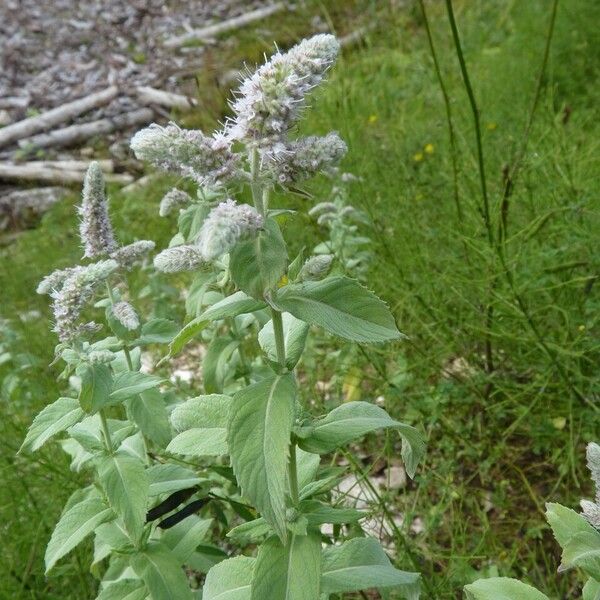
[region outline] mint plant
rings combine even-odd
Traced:
[[[562,557],[559,573],[578,568],[586,575],[586,582],[582,591],[582,600],[598,600],[600,596],[600,445],[590,442],[587,447],[587,463],[595,488],[595,497],[593,501],[585,499],[581,501],[582,515],[557,503],[547,503],[546,508],[546,518],[558,543],[562,549]],[[474,600],[489,600],[503,598],[510,600],[549,600],[546,595],[532,587],[517,580],[508,578],[492,578],[479,580],[465,587],[467,598]]]
[[[202,583],[202,600],[320,600],[374,587],[410,599],[419,597],[419,574],[397,570],[377,542],[359,529],[363,512],[330,504],[331,492],[343,475],[343,467],[321,466],[321,457],[379,428],[396,430],[401,436],[403,461],[412,478],[425,450],[417,429],[391,418],[383,408],[367,402],[346,402],[325,415],[312,416],[295,372],[312,325],[352,343],[381,343],[402,337],[386,304],[346,273],[347,265],[335,254],[290,259],[282,225],[292,212],[271,206],[273,189],[297,187],[302,181],[336,166],[347,150],[337,133],[296,139],[292,135],[310,94],[336,60],[340,45],[332,35],[318,35],[274,56],[243,81],[232,104],[233,117],[215,134],[154,124],[136,134],[130,144],[137,157],[196,183],[197,198],[175,188],[161,202],[160,215],[178,213],[179,230],[168,247],[154,257],[154,267],[163,273],[194,272],[195,278],[185,300],[191,319],[181,330],[162,317],[144,322],[114,282],[152,243],[138,242],[133,247],[117,248],[98,167],[90,167],[81,210],[85,257],[96,262],[57,272],[42,281],[39,292],[51,292],[59,344],[56,355],[67,363],[65,376],[76,374],[79,394],[62,398],[42,411],[31,427],[21,451],[35,450],[56,433],[68,432],[62,446],[73,458],[73,468],[90,470],[94,483],[72,495],[49,542],[46,560],[48,569],[90,533],[95,535],[94,569],[102,578],[99,600],[145,598],[170,600],[196,597],[190,588]],[[202,395],[167,405],[164,379],[140,371],[140,348],[152,344],[168,344],[168,351],[158,365],[165,365],[197,336],[209,346],[202,360]],[[81,323],[81,315],[95,299],[114,335],[92,342],[99,329],[95,323]],[[214,510],[217,523],[196,516]],[[325,534],[320,528],[333,524],[333,533]],[[212,548],[211,559],[201,548]],[[206,541],[212,533],[216,547]]]

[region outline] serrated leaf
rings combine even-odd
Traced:
[[[287,285],[275,292],[273,302],[277,309],[288,312],[308,323],[320,326],[326,330],[345,339],[358,342],[381,342],[400,338],[402,335],[398,330],[394,319],[386,304],[356,281],[342,276],[332,276],[320,281],[310,281],[300,284]]]
[[[148,389],[137,396],[128,400],[128,413],[130,417],[139,428],[145,436],[161,447],[165,447],[168,443],[171,437],[171,428],[169,423],[169,419],[166,407],[163,397],[159,390],[155,389]]]
[[[57,561],[73,549],[99,525],[115,517],[114,513],[100,498],[92,497],[74,505],[62,515],[53,532],[46,550],[45,556],[46,574],[50,571]]]
[[[183,347],[204,329],[213,321],[248,313],[264,308],[267,305],[263,302],[250,297],[242,291],[239,291],[218,302],[206,310],[200,315],[185,325],[172,341],[169,347],[169,354],[166,358],[172,357],[179,353]]]
[[[307,451],[321,453],[329,452],[372,431],[383,428],[392,428],[397,430],[402,438],[402,455],[408,475],[413,477],[417,467],[425,451],[425,444],[419,432],[412,426],[396,421],[389,416],[386,411],[376,405],[365,402],[351,402],[345,403],[331,411],[327,416],[314,422],[311,426],[299,429],[299,446]]]
[[[185,431],[177,435],[168,445],[166,449],[169,452],[182,455],[199,457],[206,456],[220,456],[228,454],[227,437],[227,430],[224,428],[194,428]]]
[[[180,330],[178,324],[171,320],[162,318],[156,318],[145,323],[142,327],[140,338],[133,343],[137,344],[166,343],[170,343]]]
[[[191,398],[183,403],[176,406],[171,413],[170,418],[172,424],[175,430],[179,432],[198,427],[210,428],[215,427],[227,428],[228,418],[232,397],[219,394],[210,394]]]
[[[336,508],[315,500],[306,500],[301,502],[298,507],[301,513],[305,516],[310,527],[315,527],[325,523],[334,524],[345,524],[355,522],[365,517],[369,513],[351,508]]]
[[[166,546],[159,542],[150,541],[144,551],[133,555],[131,565],[138,576],[143,580],[151,595],[153,600],[192,600],[192,594],[188,584],[187,578],[177,559]]]
[[[208,572],[203,590],[203,600],[250,600],[252,573],[255,559],[243,556],[239,556],[234,558],[222,561],[211,568]]]
[[[112,583],[107,586],[101,591],[96,600],[143,600],[148,596],[148,592],[142,581],[133,579],[124,579]]]
[[[149,468],[146,472],[149,482],[149,496],[155,496],[161,494],[170,494],[179,490],[187,489],[200,483],[202,480],[195,472],[188,468],[174,464],[157,464]]]
[[[32,452],[40,448],[47,441],[55,435],[69,428],[81,420],[85,414],[81,408],[78,400],[72,398],[62,397],[46,407],[35,417],[18,452]]]
[[[273,528],[261,517],[241,524],[235,527],[227,533],[227,537],[235,541],[241,545],[256,543],[264,538],[273,534]]]
[[[588,533],[592,534],[596,532],[593,526],[580,514],[568,508],[556,503],[546,503],[546,518],[559,545],[564,548],[571,539],[578,533]]]
[[[185,563],[195,550],[198,545],[205,539],[212,523],[212,519],[201,519],[195,515],[190,515],[184,520],[164,532],[161,538],[161,542],[169,548],[177,559],[183,564]]]
[[[112,390],[110,394],[110,399],[111,403],[120,402],[137,395],[147,390],[157,387],[163,380],[161,377],[135,371],[124,371],[116,375],[114,379]]]
[[[274,537],[267,540],[259,549],[253,574],[251,600],[315,600],[319,598],[321,582],[321,546],[319,533],[300,536],[292,535],[288,543],[284,546],[278,538]]]
[[[81,407],[85,412],[93,414],[110,402],[110,394],[112,387],[112,377],[110,369],[106,364],[98,363],[96,364],[88,364],[82,365],[78,372],[81,379],[81,386],[79,396],[79,402]]]
[[[118,516],[122,518],[125,526],[130,535],[136,540],[141,534],[145,520],[149,488],[148,479],[143,465],[139,460],[128,454],[117,452],[104,458],[98,467],[98,474],[100,482],[107,496],[109,503]]]
[[[237,392],[233,398],[231,406],[228,430],[228,442],[232,466],[244,496],[250,500],[258,509],[267,522],[271,524],[281,539],[286,539],[285,510],[286,478],[287,463],[291,433],[295,412],[296,383],[291,373],[270,377]]]
[[[254,239],[248,240],[237,244],[230,254],[229,266],[232,278],[238,287],[252,297],[262,300],[266,291],[275,287],[285,272],[287,264],[287,248],[278,225],[273,219],[267,219],[263,228]]]
[[[568,568],[577,567],[581,568],[585,573],[599,581],[600,579],[600,534],[595,530],[592,532],[581,532],[574,535],[563,548],[562,561],[560,571],[564,570]]]
[[[496,577],[497,578],[482,579],[464,587],[468,600],[549,600],[547,596],[534,588],[517,580],[508,578]]]
[[[420,574],[401,571],[393,567],[387,556],[377,541],[371,538],[355,538],[338,546],[327,547],[323,552],[322,583],[322,593],[327,594],[340,593],[363,590],[373,588],[392,588],[402,593],[403,597],[412,599],[418,596]]]
[[[282,318],[286,363],[286,367],[291,370],[296,366],[304,350],[305,344],[309,329],[309,325],[303,321],[298,319],[289,313],[284,312]],[[265,324],[258,334],[259,344],[269,360],[276,363],[278,360],[272,319]]]

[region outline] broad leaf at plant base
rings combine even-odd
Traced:
[[[252,575],[255,559],[243,556],[239,556],[221,562],[211,568],[207,575],[203,590],[202,597],[203,600],[250,600]]]
[[[321,549],[320,534],[312,533],[308,535],[292,535],[285,547],[277,537],[271,537],[260,547],[253,572],[251,600],[318,600],[320,594],[321,580]]]
[[[35,418],[30,426],[19,452],[32,452],[40,448],[47,441],[55,435],[69,428],[81,420],[85,414],[80,405],[78,400],[73,398],[62,397],[44,408]]]
[[[534,588],[517,580],[508,578],[499,577],[495,578],[482,579],[464,587],[467,600],[550,600],[547,596]]]
[[[287,536],[285,516],[286,472],[292,426],[294,421],[296,388],[293,375],[286,374],[268,378],[241,390],[234,395],[231,407],[228,428],[228,442],[232,466],[242,491],[242,495],[250,500],[273,527],[283,541]]]
[[[320,326],[331,333],[352,341],[369,343],[386,341],[400,338],[402,335],[398,330],[394,319],[386,304],[356,281],[342,276],[332,276],[319,281],[310,281],[300,284],[290,284],[276,291],[273,297],[273,304],[283,312],[287,311],[296,317],[308,323]]]
[[[73,506],[62,515],[53,532],[47,547],[45,555],[46,573],[50,571],[57,561],[73,549],[86,537],[94,531],[97,526],[115,517],[115,513],[109,508],[101,498],[95,496],[84,500]]]
[[[374,588],[388,588],[393,589],[401,593],[403,598],[413,600],[419,597],[419,574],[401,571],[393,567],[389,559],[377,541],[372,538],[355,538],[338,546],[330,546],[323,551],[322,583],[322,593],[327,594],[350,592]]]
[[[313,423],[298,430],[299,442],[300,447],[310,452],[323,453],[329,452],[372,431],[382,428],[392,428],[397,430],[402,438],[402,455],[407,472],[412,478],[425,451],[425,445],[421,435],[414,427],[394,420],[388,415],[386,411],[376,405],[365,402],[356,401],[345,403],[331,411],[327,416]]]

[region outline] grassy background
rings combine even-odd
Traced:
[[[479,575],[497,573],[525,578],[554,598],[578,597],[574,576],[555,575],[560,556],[542,517],[544,501],[558,501],[570,506],[592,493],[584,465],[584,443],[598,439],[598,321],[600,128],[597,109],[600,63],[599,5],[593,0],[570,0],[559,5],[550,57],[522,168],[508,202],[507,235],[503,250],[510,281],[495,249],[488,244],[482,217],[473,125],[443,3],[427,3],[429,22],[451,104],[456,139],[457,189],[462,215],[458,218],[446,114],[418,3],[342,2],[308,3],[309,14],[319,13],[343,34],[364,23],[376,22],[363,47],[348,50],[315,100],[302,130],[315,134],[337,128],[351,147],[343,168],[362,178],[351,189],[351,201],[371,215],[374,257],[370,285],[389,302],[408,340],[395,346],[354,349],[344,355],[344,369],[360,375],[359,385],[364,399],[382,395],[390,412],[421,427],[429,439],[427,462],[406,490],[383,498],[388,508],[407,515],[396,541],[398,566],[423,572],[427,598],[461,598],[461,586]],[[43,274],[79,259],[72,197],[49,212],[40,225],[1,250],[0,283],[3,351],[1,368],[3,417],[0,422],[0,598],[93,598],[94,581],[87,571],[85,550],[74,554],[46,581],[42,564],[44,547],[64,500],[80,484],[60,450],[51,446],[34,456],[14,458],[32,416],[59,395],[55,369],[48,367],[55,341],[49,331],[47,302],[32,291]],[[494,236],[500,219],[504,169],[520,147],[536,88],[550,16],[549,0],[519,2],[482,0],[455,4],[465,56],[480,109]],[[186,120],[209,127],[226,112],[225,93],[215,87],[215,74],[257,58],[276,38],[285,46],[307,30],[306,12],[262,23],[260,32],[243,32],[238,43],[214,58],[212,70],[200,75],[202,112]],[[162,177],[143,190],[126,195],[114,190],[112,202],[116,228],[123,242],[149,237],[164,246],[173,225],[157,218],[157,204],[170,182]],[[316,369],[306,369],[310,391],[318,381],[332,380],[333,398],[342,388],[344,372],[334,375],[335,360],[314,361]],[[288,235],[298,245],[312,245],[324,234],[302,216],[288,226]],[[367,443],[366,469],[397,449],[376,439]],[[314,351],[337,357],[326,340],[320,340]],[[415,516],[424,522],[419,534],[408,530]],[[310,188],[317,195],[327,188],[323,181]],[[493,369],[484,355],[491,346]],[[300,208],[304,200],[284,200]]]

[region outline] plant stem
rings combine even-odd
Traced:
[[[285,350],[285,344],[282,317],[282,313],[273,308],[271,310],[273,325],[277,356],[278,362],[282,368],[285,368],[286,363]]]
[[[290,495],[293,505],[296,506],[299,504],[299,500],[298,479],[297,472],[296,449],[296,445],[294,441],[290,443],[288,468],[289,474]]]
[[[101,409],[99,413],[104,440],[108,453],[112,453],[112,442],[110,433],[105,412]]]
[[[263,190],[259,180],[260,166],[260,157],[257,149],[253,148],[250,152],[251,185],[252,195],[255,207],[261,215],[264,215],[264,203],[263,198],[264,190]]]

